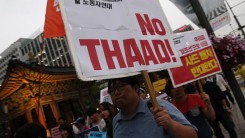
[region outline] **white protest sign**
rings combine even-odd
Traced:
[[[144,70],[153,71],[161,70],[182,65],[173,43],[167,21],[159,2],[160,1],[139,0],[135,1],[131,0],[106,0],[102,1],[96,0],[92,1],[84,0],[61,0],[60,3],[64,24],[71,52],[77,73],[80,79],[84,80],[95,79],[102,79],[111,78],[136,74],[140,71]]]
[[[113,103],[112,102],[110,94],[108,94],[108,88],[105,88],[101,90],[100,93],[100,103],[105,102]]]

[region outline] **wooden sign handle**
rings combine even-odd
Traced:
[[[204,92],[201,82],[199,81],[201,80],[197,80],[199,89],[201,94],[202,93]]]
[[[155,108],[159,107],[158,106],[158,103],[156,97],[155,92],[152,85],[151,81],[149,77],[149,75],[147,71],[148,70],[143,70],[142,73],[143,76],[146,84],[146,87],[149,93],[151,101],[152,101],[154,109]]]

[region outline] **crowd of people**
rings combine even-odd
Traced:
[[[224,135],[221,129],[220,124],[228,131],[231,138],[237,138],[237,134],[235,130],[235,126],[230,114],[232,111],[230,105],[236,103],[231,95],[229,96],[229,87],[222,75],[218,74],[208,78],[199,80],[202,88],[194,82],[187,85],[174,88],[170,80],[166,83],[165,92],[172,98],[171,102],[163,99],[157,99],[159,106],[157,107],[149,106],[148,103],[149,99],[146,98],[147,92],[146,90],[140,87],[141,86],[137,76],[126,77],[122,78],[116,78],[108,80],[108,93],[110,94],[113,104],[108,102],[101,102],[97,108],[90,107],[86,112],[86,114],[89,118],[90,122],[88,123],[84,117],[78,117],[73,123],[68,123],[64,117],[60,117],[58,121],[58,127],[62,138],[84,138],[89,136],[89,129],[96,128],[100,132],[105,132],[107,138],[126,138],[130,137],[137,138],[147,138],[151,137],[158,138],[168,137],[181,138],[213,138],[214,134],[218,138],[224,138]],[[24,126],[17,131],[16,138],[26,137],[37,138],[35,137],[45,138],[46,134],[45,128],[38,124],[31,123]],[[232,98],[229,98],[231,103],[228,103],[227,96]],[[35,136],[29,136],[35,133]]]

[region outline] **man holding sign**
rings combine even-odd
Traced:
[[[158,100],[159,107],[155,108],[147,106],[147,102],[141,99],[138,94],[139,92],[139,82],[136,76],[131,77],[119,78],[114,79],[110,79],[108,85],[108,91],[112,98],[114,105],[120,109],[120,112],[114,117],[113,122],[113,137],[120,138],[126,138],[130,137],[137,138],[164,138],[168,137],[183,138],[193,138],[197,137],[197,132],[196,134],[195,129],[186,119],[173,105],[166,101],[162,100]]]

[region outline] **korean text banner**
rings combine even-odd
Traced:
[[[221,72],[221,68],[215,53],[211,44],[208,36],[205,30],[196,30],[198,31],[193,31],[187,32],[180,34],[175,35],[173,40],[180,55],[180,58],[183,64],[183,66],[175,68],[170,69],[168,70],[172,81],[175,87],[177,87],[202,78]]]
[[[160,5],[159,1],[139,0],[103,0],[105,1],[97,0],[92,1],[86,0],[61,0],[60,4],[62,13],[63,20],[65,24],[65,28],[71,52],[78,76],[83,80],[94,79],[103,79],[117,77],[119,76],[132,75],[132,73],[137,73],[142,70],[155,71],[174,67],[182,65],[180,59],[174,46],[166,18]]]

